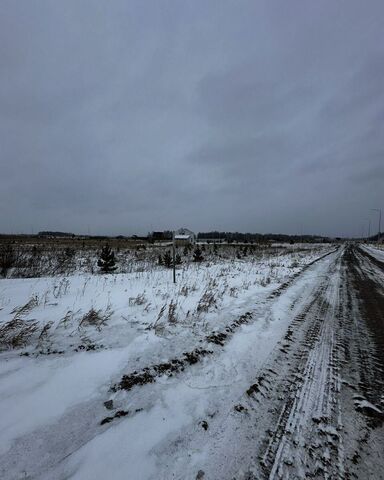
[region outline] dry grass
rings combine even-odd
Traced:
[[[172,300],[171,301],[168,306],[168,322],[172,324],[176,324],[177,322],[177,314],[176,316],[177,303]]]
[[[139,294],[135,297],[130,297],[129,300],[129,306],[133,306],[138,305],[138,306],[143,305],[145,304],[147,300],[144,293],[140,294]]]
[[[214,289],[208,287],[204,292],[199,301],[196,308],[196,311],[198,314],[202,312],[208,312],[210,308],[216,306],[216,300],[215,293]]]
[[[20,318],[16,316],[11,320],[0,327],[0,347],[3,349],[14,348],[18,348],[25,347],[28,343],[31,338],[38,328],[38,322],[34,320],[25,320]]]
[[[33,308],[37,307],[39,303],[37,294],[36,296],[32,296],[30,300],[24,305],[16,308],[12,310],[11,314],[14,314],[17,318],[25,315],[29,313]]]
[[[79,327],[86,327],[90,326],[94,327],[100,331],[104,325],[106,327],[107,322],[114,312],[108,307],[104,312],[100,309],[96,310],[92,307],[81,319],[79,323]]]

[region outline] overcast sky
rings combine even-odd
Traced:
[[[360,235],[372,219],[371,233],[377,225],[377,214],[369,209],[384,207],[384,4],[382,0],[180,1],[0,0],[0,232],[36,232],[40,230],[63,230],[77,233],[130,234],[185,226],[197,231],[218,230],[323,234],[330,235]]]

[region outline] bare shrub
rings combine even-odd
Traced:
[[[39,340],[41,340],[48,337],[48,332],[53,324],[53,321],[50,321],[46,324],[45,324],[39,336]]]
[[[11,313],[15,316],[13,319],[7,322],[0,327],[0,346],[3,348],[18,348],[26,346],[31,336],[34,334],[38,327],[38,322],[35,320],[22,319],[21,317],[28,314],[32,309],[39,305],[38,295],[35,295],[24,305],[14,308]]]
[[[208,312],[210,308],[216,306],[216,300],[214,290],[209,287],[204,291],[204,292],[197,305],[196,310],[197,313],[206,312]]]
[[[160,310],[160,311],[157,318],[155,323],[156,323],[162,318],[166,308],[166,304],[164,304]]]
[[[168,307],[168,322],[172,324],[178,323],[177,322],[177,318],[176,314],[177,302],[174,302],[172,299]]]
[[[237,287],[231,287],[229,290],[229,295],[232,297],[237,297],[237,293],[238,291]]]
[[[148,313],[150,311],[152,304],[149,302],[148,302],[144,309],[145,312]]]
[[[62,250],[56,250],[54,258],[56,263],[55,270],[55,274],[67,274],[75,270],[76,266],[75,257],[75,249],[68,247]]]
[[[53,295],[56,299],[63,296],[67,294],[70,283],[68,279],[64,278],[59,282],[59,284],[54,286],[53,291]]]
[[[187,297],[189,292],[189,289],[187,285],[183,285],[181,289],[180,290],[180,295]]]
[[[249,281],[244,280],[241,285],[241,288],[245,290],[248,290],[251,285],[251,282]]]
[[[264,287],[268,286],[271,282],[271,278],[269,276],[267,277],[263,277],[265,278],[261,280],[260,283],[261,286]]]
[[[189,285],[186,283],[180,288],[179,293],[182,296],[186,297],[190,294],[197,291],[198,289],[196,283],[190,284]]]
[[[32,309],[38,306],[39,300],[37,295],[35,295],[31,297],[31,298],[26,304],[20,307],[16,307],[16,308],[12,310],[11,314],[15,314],[15,318],[18,317],[28,314]]]
[[[147,301],[144,293],[140,294],[139,294],[135,297],[130,297],[129,300],[129,306],[142,305],[144,305],[146,302]]]
[[[96,328],[100,331],[102,327],[106,325],[107,322],[114,312],[108,307],[104,312],[100,309],[96,310],[92,307],[82,318],[79,323],[79,327],[92,326]]]
[[[38,342],[37,346],[38,348],[42,348],[48,341],[49,333],[49,331],[54,322],[53,321],[49,321],[49,322],[45,324],[38,338]]]
[[[65,329],[66,328],[67,328],[70,323],[72,323],[73,319],[74,319],[75,315],[79,315],[80,311],[79,309],[77,312],[73,312],[72,310],[68,310],[64,317],[60,320],[59,325],[63,325]]]

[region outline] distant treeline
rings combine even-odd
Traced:
[[[380,232],[380,234],[376,234],[369,237],[368,240],[372,242],[377,242],[378,238],[379,237],[382,242],[383,234],[384,236],[383,232]]]
[[[54,237],[75,237],[75,234],[67,232],[53,231],[41,231],[36,235],[40,236],[45,237],[43,236]]]
[[[296,243],[300,242],[315,243],[323,243],[341,240],[340,238],[333,238],[311,235],[264,234],[256,233],[228,232],[211,231],[209,232],[199,232],[197,236],[198,240],[224,243],[231,243],[235,242],[242,243],[265,243],[269,242],[284,243]],[[119,235],[115,236],[95,235],[77,235],[69,232],[53,231],[41,231],[36,235],[14,235],[0,234],[0,238],[35,238],[68,239],[85,240],[108,241],[113,239],[131,241],[163,241],[172,239],[172,231],[167,230],[160,232],[153,232],[145,236],[134,235],[130,236]],[[377,234],[370,237],[371,242],[377,240]]]
[[[125,240],[123,239],[145,240],[147,237],[140,237],[136,235],[130,236],[119,235],[115,236],[101,235],[78,235],[71,233],[67,232],[53,231],[42,231],[37,234],[38,237],[55,237],[76,238],[87,239],[100,240],[104,240],[108,241],[110,239],[120,239]],[[31,235],[32,237],[35,235]]]
[[[327,242],[331,241],[328,237],[324,237],[311,235],[297,235],[275,234],[244,233],[238,232],[224,232],[213,231],[209,232],[198,232],[198,239],[203,240],[212,240],[230,242],[250,243],[253,242],[257,243],[264,242]]]

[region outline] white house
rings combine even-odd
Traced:
[[[175,241],[176,245],[180,246],[190,244],[194,244],[196,240],[196,237],[194,233],[188,229],[184,228],[181,228],[175,231]]]

